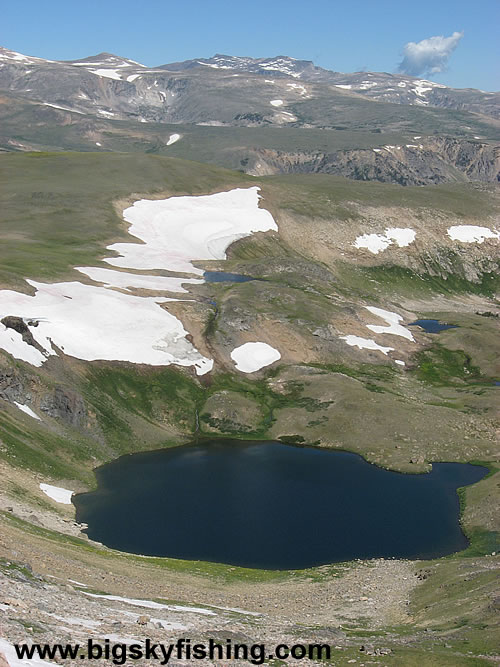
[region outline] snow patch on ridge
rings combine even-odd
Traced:
[[[402,316],[396,313],[372,306],[366,306],[365,308],[375,315],[386,321],[389,326],[371,325],[366,326],[375,333],[383,333],[401,336],[411,341],[414,341],[413,336],[409,330],[398,323],[403,320]]]
[[[181,137],[181,135],[176,133],[175,133],[171,135],[170,136],[166,144],[168,146],[173,144],[177,142]]]
[[[457,240],[464,243],[483,243],[484,240],[488,238],[500,239],[500,232],[491,230],[490,228],[471,225],[461,225],[448,228],[447,233],[452,240]]]
[[[368,339],[353,335],[347,335],[339,337],[343,340],[349,345],[358,347],[360,349],[366,349],[380,351],[385,355],[386,355],[391,351],[395,349],[391,347],[386,347],[378,345],[373,339]]]
[[[41,418],[28,406],[14,401],[14,404],[22,411],[31,417],[37,420],[41,421]]]
[[[400,247],[408,247],[415,239],[416,235],[415,231],[409,228],[387,228],[383,234],[365,234],[357,237],[353,245],[359,249],[366,248],[375,255],[384,250],[395,242]]]
[[[264,367],[269,365],[281,358],[280,352],[268,344],[261,342],[248,342],[234,349],[231,353],[231,357],[236,365],[236,369],[245,373],[252,373],[259,370]]]

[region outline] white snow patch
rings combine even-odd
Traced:
[[[103,145],[99,142],[95,142],[95,145],[99,147],[100,147]]]
[[[381,152],[381,149],[373,148],[375,149],[372,149],[374,152],[379,153]]]
[[[0,322],[0,347],[15,358],[25,361],[36,367],[41,366],[46,360],[48,353],[43,354],[36,348],[24,341],[20,333],[10,328],[6,327]],[[10,313],[3,311],[2,318]],[[3,293],[0,291],[0,300]],[[1,300],[0,307],[1,309]]]
[[[335,88],[336,87],[343,89],[347,89],[350,90],[352,87],[352,85],[350,84],[335,84]]]
[[[379,308],[378,307],[366,306],[366,309],[373,314],[379,317],[387,322],[388,326],[371,325],[367,325],[367,328],[376,333],[383,333],[397,335],[406,338],[411,341],[414,340],[413,336],[409,330],[398,323],[403,320],[402,316],[396,313]]]
[[[300,91],[301,96],[302,95],[306,95],[307,94],[307,90],[305,86],[303,85],[298,84],[294,83],[288,83],[287,86],[288,87],[292,89]]]
[[[395,348],[381,346],[376,343],[373,339],[368,339],[353,335],[340,336],[341,340],[345,340],[348,345],[357,347],[360,349],[365,349],[381,351],[385,356],[390,351],[391,351]]]
[[[68,107],[58,105],[46,102],[45,102],[41,104],[45,105],[43,106],[48,106],[56,109],[63,110],[84,115],[85,115],[84,112],[79,111]]]
[[[400,360],[395,360],[395,362],[397,365],[404,366],[406,365],[404,361]]]
[[[414,230],[407,228],[387,228],[383,234],[365,234],[357,237],[353,245],[357,248],[366,248],[375,255],[384,250],[395,242],[400,247],[405,247],[409,245],[415,240],[416,234]]]
[[[71,498],[74,492],[73,491],[43,483],[40,483],[39,487],[44,493],[56,502],[63,504],[71,504]]]
[[[280,99],[270,100],[270,104],[275,107],[279,107],[283,105],[283,100]]]
[[[140,599],[132,599],[119,596],[103,594],[96,594],[85,591],[81,591],[83,594],[93,598],[97,598],[126,603],[130,605],[152,609],[164,609],[174,611],[179,611],[193,613],[204,615],[216,616],[215,612],[207,609],[196,607],[177,605],[169,605],[148,600]]]
[[[107,111],[102,109],[98,109],[98,113],[106,117],[111,117],[115,116],[115,113]]]
[[[407,86],[406,82],[405,82],[402,81],[397,84],[399,86],[397,87],[405,88]]]
[[[236,365],[236,369],[245,373],[251,373],[259,370],[264,367],[269,365],[281,358],[280,352],[268,344],[261,342],[248,342],[234,349],[230,355]]]
[[[41,342],[41,337],[49,338],[67,354],[83,360],[110,360],[157,365],[177,364],[183,366],[194,365],[198,374],[207,373],[214,363],[200,354],[185,337],[187,333],[179,320],[159,305],[169,300],[162,297],[137,297],[101,287],[96,287],[75,282],[49,284],[39,283],[29,280],[28,283],[37,289],[34,296],[6,290],[0,292],[0,313],[8,314],[15,312],[18,316],[29,317],[35,308],[45,319],[32,332],[37,342]]]
[[[380,252],[385,250],[393,242],[384,235],[380,234],[365,234],[357,237],[353,245],[359,249],[366,248],[374,254],[378,254]]]
[[[65,617],[49,612],[44,612],[49,616],[58,620],[66,623],[70,625],[75,625],[80,626],[87,629],[95,629],[101,625],[100,621],[96,621],[79,617]]]
[[[176,133],[175,133],[171,135],[170,136],[166,144],[168,146],[173,144],[177,142],[181,137],[181,135]]]
[[[0,638],[0,650],[4,655],[10,667],[42,667],[48,665],[57,665],[57,663],[44,660],[34,657],[31,659],[19,659],[13,645],[6,640]]]
[[[115,69],[89,69],[89,71],[98,76],[117,80],[121,80],[121,74]]]
[[[126,80],[128,81],[126,82],[132,82],[134,81],[142,75],[138,74],[131,74],[133,75],[129,75]]]
[[[75,580],[69,579],[68,580],[69,582],[82,587],[87,588],[87,585],[81,582]]]
[[[488,238],[493,238],[500,239],[500,232],[494,231],[486,227],[470,225],[460,225],[448,228],[447,233],[452,240],[457,240],[464,243],[472,243],[474,242],[481,243]]]
[[[107,248],[119,253],[121,257],[105,259],[109,264],[126,268],[143,269],[159,269],[203,275],[203,270],[193,267],[192,260],[226,259],[226,248],[236,240],[250,235],[254,232],[278,229],[271,214],[267,210],[259,208],[259,187],[254,186],[246,189],[239,188],[211,195],[171,197],[163,200],[139,200],[123,212],[125,220],[130,223],[129,233],[139,238],[144,243],[116,243]]]
[[[31,417],[37,420],[41,420],[41,418],[28,406],[23,404],[17,403],[19,402],[14,401],[14,404],[22,411]]]
[[[414,241],[416,236],[416,232],[409,228],[387,228],[385,231],[385,235],[390,239],[396,242],[399,247],[405,247],[410,245]]]
[[[276,82],[273,80],[269,80],[265,79],[264,82],[267,83],[273,84]]]
[[[416,140],[421,139],[421,135],[417,135],[419,136],[414,136],[413,139]]]
[[[187,293],[187,290],[182,287],[182,284],[201,284],[205,281],[202,279],[157,276],[151,275],[136,274],[97,267],[74,267],[79,271],[89,277],[94,281],[102,283],[106,287],[117,287],[122,289],[135,288],[158,291],[164,291],[180,293]]]

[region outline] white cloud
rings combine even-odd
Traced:
[[[398,67],[399,71],[410,75],[417,76],[424,74],[433,74],[444,70],[452,53],[457,47],[464,34],[463,32],[454,32],[451,36],[447,37],[441,36],[435,36],[422,40],[418,43],[410,42],[405,45],[403,51],[403,59]]]

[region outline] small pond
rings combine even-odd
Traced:
[[[479,481],[487,472],[486,468],[467,464],[447,463],[433,464],[432,472],[423,474],[403,474],[384,470],[368,463],[356,454],[271,442],[214,440],[209,442],[126,456],[96,470],[98,490],[73,496],[78,521],[88,523],[88,537],[120,550],[139,554],[218,562],[258,568],[280,569],[301,568],[357,558],[389,557],[404,558],[434,558],[464,549],[468,543],[460,527],[457,488]]]
[[[412,326],[417,325],[423,329],[428,333],[438,333],[441,331],[453,328],[458,328],[458,325],[443,324],[438,321],[440,320],[432,319],[420,319],[408,324],[408,326]]]
[[[203,276],[206,282],[212,283],[221,282],[236,282],[240,283],[255,280],[253,277],[245,275],[226,272],[220,271],[205,271]]]

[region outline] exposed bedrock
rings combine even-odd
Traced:
[[[260,175],[278,173],[325,173],[342,175],[355,180],[377,181],[395,183],[403,185],[423,185],[449,182],[472,181],[495,182],[500,180],[500,146],[493,146],[476,142],[447,138],[429,138],[423,143],[365,149],[348,150],[326,153],[320,151],[308,152],[287,152],[271,149],[253,150],[247,171],[254,175]]]

